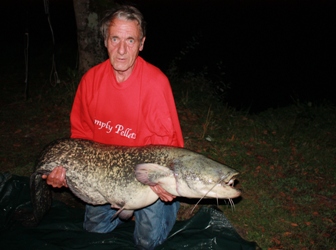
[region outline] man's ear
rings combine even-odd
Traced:
[[[139,51],[142,51],[144,47],[144,44],[146,37],[143,37],[141,41],[140,40],[140,44]]]

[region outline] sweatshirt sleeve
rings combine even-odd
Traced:
[[[173,146],[182,147],[184,146],[184,142],[176,108],[174,99],[170,85],[169,81],[166,77],[162,77],[156,84],[152,85],[152,91],[148,91],[148,98],[144,101],[145,105],[146,121],[145,121],[147,126],[152,133],[148,136],[146,144],[168,145]]]
[[[93,140],[93,127],[90,115],[89,114],[89,99],[86,81],[85,76],[84,76],[81,81],[77,90],[71,112],[70,116],[71,130],[71,138],[79,138]]]

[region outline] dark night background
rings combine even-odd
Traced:
[[[134,1],[145,16],[148,24],[148,32],[144,50],[141,55],[147,60],[164,70],[168,67],[170,62],[195,38],[198,44],[181,62],[181,69],[185,71],[198,71],[208,67],[209,77],[218,77],[221,73],[225,73],[223,80],[231,85],[224,100],[237,109],[248,108],[253,112],[258,112],[271,107],[276,108],[291,104],[298,100],[315,104],[328,100],[335,103],[336,57],[335,10],[333,1],[292,1],[270,0],[266,1],[230,0],[226,1],[200,0],[161,1],[148,0],[144,1]],[[50,53],[51,36],[42,0],[5,1],[0,4],[2,11],[1,57],[6,60],[6,64],[1,66],[1,73],[19,66],[18,72],[21,72],[24,79],[24,69],[22,71],[25,31],[29,31],[30,43],[30,61],[38,60],[41,53]],[[76,34],[72,0],[49,1],[50,16],[56,40],[56,48],[62,50],[64,44],[76,50]],[[67,67],[75,67],[76,63],[70,56],[65,60],[71,64]],[[64,58],[56,58],[59,64]],[[221,71],[217,66],[221,62]]]

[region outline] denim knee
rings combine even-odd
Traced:
[[[111,220],[113,216],[116,212],[116,210],[111,208],[110,204],[104,205],[100,205],[96,206],[88,204],[86,206],[83,226],[85,230],[89,231],[90,232],[102,233],[106,233],[110,232],[118,226],[118,225],[122,223],[122,222],[118,217],[113,220]]]
[[[134,235],[134,239],[137,249],[144,249],[148,250],[153,249],[157,246],[163,243],[166,239],[171,230],[175,223],[177,215],[178,210],[180,205],[179,202],[165,203],[159,200],[151,205],[145,208],[135,211],[135,222],[136,220]]]

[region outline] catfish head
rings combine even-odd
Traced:
[[[146,185],[159,185],[172,195],[190,198],[210,198],[229,199],[238,197],[241,193],[240,191],[234,188],[235,177],[239,174],[239,172],[229,167],[197,153],[185,149],[177,148],[171,152],[164,167],[156,163],[150,163],[138,164],[135,169],[135,172],[137,180]]]

